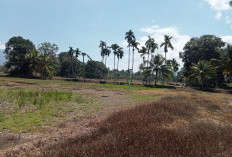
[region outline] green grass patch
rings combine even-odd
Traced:
[[[43,89],[17,88],[0,88],[0,102],[6,102],[7,106],[4,108],[0,108],[0,131],[5,129],[18,132],[19,131],[32,131],[37,129],[43,125],[54,125],[58,124],[67,117],[69,119],[69,113],[74,112],[78,113],[79,107],[84,104],[88,104],[90,102],[81,96],[71,91],[61,90]]]
[[[122,85],[106,84],[91,84],[90,87],[95,88],[103,88],[107,89],[122,90],[147,90],[145,89],[153,90],[157,90],[161,88],[155,88],[140,86],[134,86]]]

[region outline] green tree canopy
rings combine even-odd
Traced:
[[[198,84],[202,86],[202,87],[207,85],[208,87],[209,85],[209,80],[216,76],[216,68],[209,63],[209,62],[204,60],[200,60],[197,64],[193,64],[191,68],[189,77],[191,84]]]
[[[56,44],[52,44],[48,42],[45,42],[38,45],[38,51],[44,54],[48,54],[54,56],[56,56],[56,53],[59,49],[57,45]]]
[[[97,61],[89,60],[87,63],[86,67],[85,68],[85,77],[87,78],[91,78],[100,79],[101,75],[101,72],[104,77],[106,75],[108,70],[104,64],[104,63]]]
[[[60,67],[59,74],[59,75],[64,77],[68,77],[72,76],[72,65],[71,67],[72,63],[74,68],[76,76],[81,76],[82,69],[81,66],[82,68],[82,63],[78,60],[76,59],[78,58],[73,57],[72,61],[68,52],[61,52],[60,54],[59,52],[58,59]]]
[[[26,55],[32,50],[35,50],[35,47],[33,43],[28,39],[24,39],[23,37],[19,36],[16,37],[14,37],[10,38],[8,42],[6,43],[6,47],[5,52],[7,61],[6,64],[6,68],[11,71],[9,72],[13,75],[18,75],[22,76],[27,77],[31,74],[29,65],[30,65],[29,61],[26,59]]]
[[[183,49],[183,52],[180,53],[180,58],[181,58],[183,63],[186,70],[185,76],[188,76],[188,74],[191,68],[192,64],[197,64],[200,60],[204,60],[209,61],[214,58],[215,59],[220,59],[220,52],[223,46],[224,48],[225,44],[220,38],[213,35],[204,35],[199,38],[193,38],[188,42],[185,45]]]

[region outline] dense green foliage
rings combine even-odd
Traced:
[[[26,56],[31,52],[29,51],[35,50],[35,46],[34,45],[31,41],[27,39],[27,40],[19,36],[20,37],[12,37],[6,44],[6,50],[5,48],[6,57],[7,61],[5,65],[8,70],[9,68],[10,73],[13,75],[19,75],[26,76],[30,76],[31,72],[30,71],[30,65],[29,61]]]
[[[58,58],[60,66],[59,71],[59,75],[63,77],[69,77],[73,76],[73,72],[71,67],[73,66],[74,74],[75,72],[75,77],[77,76],[81,76],[82,69],[81,68],[82,64],[77,58],[73,58],[71,61],[71,59],[68,53],[69,52],[61,52],[58,56]]]
[[[85,69],[86,72],[85,75],[86,78],[96,78],[100,79],[101,77],[102,74],[104,78],[105,76],[106,75],[108,70],[105,65],[101,62],[95,61],[88,61],[86,66]]]
[[[183,75],[187,84],[197,86],[224,86],[231,76],[232,67],[231,60],[231,46],[229,45],[224,49],[225,43],[220,38],[213,35],[204,35],[199,38],[193,38],[188,42],[186,44],[183,50],[184,51],[180,53],[180,57],[184,63]],[[212,74],[212,69],[214,71]]]
[[[10,75],[16,75],[24,77],[38,77],[43,79],[52,77],[56,75],[64,77],[77,78],[82,77],[85,82],[85,78],[94,78],[106,81],[113,78],[115,83],[119,79],[123,80],[127,79],[127,83],[133,83],[133,80],[141,80],[147,84],[153,82],[162,81],[162,83],[167,83],[171,79],[175,82],[184,82],[188,85],[205,87],[206,86],[222,86],[231,82],[232,78],[232,47],[224,42],[220,38],[213,35],[204,35],[198,38],[197,37],[193,38],[185,44],[183,51],[179,55],[184,64],[182,69],[178,72],[180,64],[174,58],[170,60],[166,59],[166,54],[170,48],[172,51],[174,48],[171,42],[172,37],[165,35],[164,40],[159,46],[155,41],[155,39],[149,36],[144,46],[139,47],[140,43],[137,40],[132,30],[125,33],[125,40],[127,41],[129,50],[128,57],[128,69],[126,70],[119,71],[119,61],[124,57],[124,49],[117,44],[113,44],[108,47],[106,42],[100,40],[100,54],[102,58],[102,62],[95,61],[86,53],[79,50],[79,48],[74,49],[70,46],[68,51],[57,54],[59,47],[55,44],[45,42],[38,45],[37,49],[30,40],[19,37],[12,37],[6,44],[5,52],[7,61],[3,67],[1,67],[1,71],[9,72]],[[139,66],[139,71],[134,73],[134,57],[136,50],[140,55],[142,62]],[[113,54],[113,67],[112,72],[107,66],[107,58]],[[162,54],[154,54],[156,49],[160,48],[161,46],[165,55],[163,58]]]

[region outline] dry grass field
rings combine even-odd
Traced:
[[[50,80],[40,81],[42,80],[7,78],[1,77],[0,83],[0,156],[58,156],[62,157],[77,156],[189,156],[222,156],[226,157],[232,156],[232,98],[231,94],[221,93],[214,93],[204,92],[183,87],[179,87],[175,89],[162,89],[133,86],[129,87],[124,85],[103,85],[91,83],[86,84],[59,80],[58,81]]]

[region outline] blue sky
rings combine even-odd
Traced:
[[[1,10],[0,15],[1,22],[0,27],[0,49],[4,49],[4,44],[13,36],[21,36],[32,41],[36,46],[43,42],[49,42],[57,44],[60,48],[59,52],[67,51],[69,46],[77,47],[81,50],[87,53],[95,60],[101,60],[99,46],[100,39],[109,44],[116,43],[124,47],[125,56],[120,65],[121,70],[123,66],[127,67],[128,53],[124,39],[125,32],[132,28],[137,39],[142,45],[146,40],[148,35],[152,35],[158,43],[162,42],[164,34],[173,36],[174,51],[168,52],[167,58],[176,58],[179,62],[178,54],[182,49],[185,43],[192,37],[198,37],[204,34],[213,34],[222,38],[226,41],[232,43],[232,12],[231,8],[228,4],[230,0],[176,0],[174,1],[168,0],[81,0],[0,0],[0,6]],[[137,53],[135,59],[135,69],[137,69],[138,65],[142,60]],[[113,66],[113,56],[112,54],[107,63],[112,68]],[[156,52],[163,53],[162,48]]]

